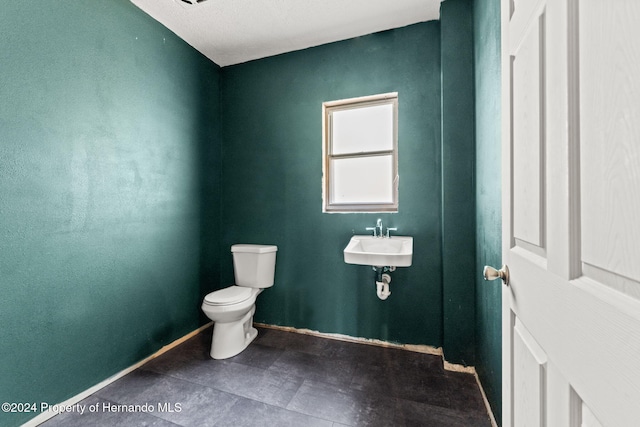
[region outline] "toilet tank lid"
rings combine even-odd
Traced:
[[[277,252],[277,246],[273,245],[267,245],[245,244],[236,244],[231,246],[231,252],[248,253],[260,253]]]

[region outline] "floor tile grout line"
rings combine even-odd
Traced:
[[[138,369],[154,372],[159,375],[164,375],[171,378],[187,382],[192,384],[209,388],[220,392],[266,404],[276,407],[281,406],[275,405],[240,394],[197,382],[181,377],[169,374],[168,372],[161,372],[150,369],[145,369],[144,365]],[[351,386],[355,373],[350,375],[349,383],[337,384],[325,381],[319,378],[302,377],[297,375],[287,374],[294,378],[302,380],[301,386],[306,380],[322,384],[329,387],[339,387],[343,388],[347,391],[357,394],[368,395],[366,391],[355,388]],[[389,396],[393,398],[450,410],[455,410],[449,405],[440,405],[432,403],[427,403],[409,399],[394,393]],[[270,372],[278,374],[286,374],[286,373],[276,369],[271,370],[273,363],[267,368],[263,368],[248,364],[244,364],[239,362],[228,362],[261,370],[266,372]],[[317,357],[321,357],[316,355],[306,353],[295,350],[286,350],[280,355],[276,361],[280,359],[284,354],[284,352],[290,352]],[[295,395],[282,408],[286,409],[290,403],[295,397]],[[296,395],[299,391],[300,386],[296,392]]]
[[[290,376],[303,380],[293,396],[289,400],[285,406],[280,406],[276,405],[239,394],[200,383],[187,379],[175,376],[165,372],[159,372],[147,369],[145,369],[144,365],[137,369],[150,371],[159,375],[186,382],[195,385],[204,387],[229,395],[243,399],[249,400],[275,408],[277,408],[301,415],[334,423],[340,423],[338,421],[317,416],[291,409],[288,407],[300,390],[305,381],[311,381],[323,384],[330,387],[339,387],[339,385],[326,382],[313,378],[306,378],[295,375]],[[348,384],[344,387],[350,392],[358,394],[366,394],[364,391],[351,388]],[[250,366],[253,368],[260,369],[266,372],[269,369],[260,368],[250,365],[243,365],[246,366]],[[301,353],[296,350],[285,350],[285,351]],[[281,373],[278,371],[272,371],[270,372]],[[236,362],[230,362],[239,364],[241,364]]]
[[[341,425],[346,425],[351,427],[353,425],[351,424],[344,424],[339,421],[322,417],[320,417],[313,415],[307,414],[296,410],[290,409],[288,407],[298,394],[302,385],[301,383],[301,385],[296,392],[290,401],[285,409],[288,411],[311,417],[318,419],[324,420],[332,423],[332,425],[336,424],[337,423]],[[307,381],[306,378],[305,381]]]
[[[249,397],[243,395],[207,385],[184,378],[175,376],[164,372],[159,372],[151,370],[146,369],[147,371],[155,373],[159,375],[164,376],[198,386],[204,387],[222,393],[232,396],[250,400],[268,405],[277,408],[286,409],[286,405],[283,407]],[[301,379],[301,385],[304,381],[304,378],[293,375],[291,376]],[[287,402],[287,406],[288,405],[293,398]],[[145,370],[142,366],[139,369]]]
[[[129,405],[124,403],[120,403],[111,399],[106,398],[98,395],[99,391],[98,391],[82,400],[85,400],[91,398],[91,397],[99,399],[103,401],[106,401],[111,403],[115,405]],[[185,426],[155,415],[155,412],[145,412],[146,415],[150,415],[157,419],[167,422],[168,422],[176,426],[182,427],[186,427]],[[79,415],[75,415],[73,416],[77,416]]]
[[[298,411],[292,410],[287,408],[293,397],[288,401],[286,406],[283,407],[259,400],[220,389],[199,383],[176,377],[166,374],[159,374],[161,375],[180,380],[199,386],[205,387],[219,392],[225,394],[241,399],[248,400],[261,404],[274,408],[278,410],[283,410],[289,412],[294,413],[308,417],[329,422],[335,423],[336,421],[303,413]],[[236,401],[226,412],[230,411],[232,407],[239,403]],[[294,396],[298,393],[299,390],[296,390],[296,394]]]
[[[287,374],[283,371],[278,369],[271,369],[275,363],[288,353],[295,353],[306,357],[321,358],[321,355],[309,353],[295,349],[285,349],[274,347],[269,347],[283,351],[268,367],[259,367],[252,364],[232,361],[231,363],[246,366],[267,372]],[[321,383],[330,387],[339,387],[343,388],[347,391],[353,392],[357,394],[366,394],[366,391],[352,387],[354,376],[355,378],[357,365],[353,367],[353,373],[350,375],[348,383],[340,384],[324,381],[320,378],[314,377],[303,377],[296,375],[290,375],[294,378],[301,379],[303,382],[307,380]],[[256,401],[278,407],[282,406],[275,405],[240,394],[209,386],[180,377],[172,376],[170,377],[187,381],[193,384],[204,386],[235,396]],[[455,411],[451,404],[437,404],[433,402],[424,402],[409,399],[402,395],[398,395],[394,393],[391,397],[417,403]],[[286,409],[290,402],[294,399],[295,395],[282,407]],[[166,374],[165,372],[161,372],[153,371],[162,374]],[[267,346],[263,344],[258,344],[264,347]],[[314,337],[320,339],[324,339],[321,337]]]
[[[240,366],[255,369],[263,374],[275,374],[289,377],[299,384],[296,388],[291,387],[292,394],[290,398],[285,400],[280,404],[269,403],[259,399],[240,394],[236,391],[230,391],[182,377],[171,374],[171,369],[163,371],[153,369],[152,363],[158,359],[153,359],[139,366],[137,370],[149,372],[160,378],[166,378],[209,389],[234,398],[236,400],[230,408],[238,404],[241,400],[254,402],[272,408],[335,424],[340,424],[340,422],[325,416],[314,415],[290,408],[292,403],[300,394],[305,383],[314,382],[332,389],[338,389],[346,395],[358,399],[372,400],[374,395],[391,399],[395,402],[407,402],[411,405],[417,404],[435,408],[439,408],[448,412],[464,414],[449,404],[448,406],[410,399],[394,393],[387,396],[377,391],[371,391],[361,390],[353,387],[360,366],[366,368],[369,362],[354,362],[345,356],[348,352],[346,348],[340,357],[334,357],[337,351],[328,347],[327,342],[332,342],[330,338],[313,336],[309,338],[321,340],[324,345],[318,345],[314,352],[308,352],[295,347],[305,344],[299,340],[293,347],[281,346],[275,346],[257,342],[254,344],[278,351],[278,355],[267,366],[257,366],[250,361],[256,357],[260,358],[260,353],[248,356],[247,360],[231,361],[227,362]],[[315,376],[307,376],[296,374],[288,374],[285,367],[273,369],[278,361],[282,361],[282,366],[287,365],[286,356],[297,355],[303,359],[307,358],[312,362],[316,359],[331,361],[313,375],[320,373],[334,362],[344,364],[346,372],[349,372],[347,383],[334,383],[326,381],[321,377]],[[188,361],[189,353],[182,353],[178,352],[178,346],[165,353],[170,363],[178,362],[180,367],[183,361]],[[207,347],[207,338],[203,334],[197,342],[192,342],[193,348],[188,348],[191,352],[195,350],[200,353],[200,347]],[[399,360],[399,364],[408,362],[413,366],[422,366],[422,361],[417,362],[413,359]],[[422,367],[429,372],[433,369],[439,370],[437,366],[432,367],[427,359]],[[474,411],[467,415],[471,417],[482,416],[488,416],[485,412]],[[97,395],[97,391],[89,396],[118,404],[111,399],[106,399]],[[156,415],[151,414],[157,419],[169,422],[177,426],[181,425]],[[197,359],[193,363],[208,363],[206,359]],[[344,342],[347,346],[351,344],[362,345],[357,342]],[[276,336],[274,342],[277,342],[283,338]],[[382,360],[378,363],[386,364],[387,360]],[[190,340],[186,340],[179,345],[186,344]],[[196,334],[190,338],[194,339],[200,334]],[[304,369],[304,365],[302,364],[297,367]],[[210,332],[205,329],[199,333]],[[461,381],[459,386],[466,387]],[[177,352],[172,358],[171,352]],[[440,377],[439,372],[435,372],[436,376]],[[278,331],[287,334],[292,332]],[[429,357],[428,353],[423,355]],[[380,367],[386,369],[385,365]],[[450,381],[444,378],[442,380]]]
[[[283,410],[289,412],[294,413],[308,417],[318,419],[324,420],[330,422],[336,422],[333,420],[325,419],[320,417],[314,416],[297,411],[289,409],[286,407],[282,407],[265,402],[242,396],[235,395],[231,393],[227,393],[227,394],[231,394],[235,396],[237,396],[243,399],[250,400],[257,403],[263,404],[270,407],[280,410]],[[234,405],[238,403],[236,401],[236,403]]]
[[[144,365],[137,369],[143,370],[154,373],[160,376],[166,377],[194,385],[206,388],[237,398],[249,400],[276,408],[287,410],[286,407],[280,407],[276,405],[269,404],[269,403],[250,398],[230,392],[206,385],[188,380],[183,378],[177,377],[164,373],[143,369]],[[121,404],[110,399],[108,399],[94,394],[89,397],[93,396],[103,400],[109,401],[117,405]],[[178,424],[160,417],[155,416],[155,417],[164,420],[181,427],[185,427],[181,424]],[[237,401],[233,403],[233,404],[225,413],[229,412],[233,406],[234,406],[239,402]]]

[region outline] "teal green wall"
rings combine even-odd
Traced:
[[[443,346],[448,361],[476,366],[495,411],[499,414],[500,378],[499,292],[477,280],[480,264],[500,264],[499,170],[494,169],[499,153],[499,37],[497,0],[475,0],[475,17],[469,0],[447,0],[442,6],[442,19],[220,69],[126,0],[108,0],[90,5],[66,0],[50,5],[32,0],[5,4],[0,19],[0,269],[3,297],[0,301],[0,400],[61,402],[139,360],[206,321],[198,309],[204,293],[233,283],[231,244],[241,242],[279,245],[275,286],[260,294],[255,321],[397,342]],[[395,214],[322,214],[321,102],[393,91],[399,92],[400,211]],[[391,298],[380,302],[375,293],[374,276],[369,267],[344,264],[342,251],[352,234],[363,234],[378,218],[414,239],[414,265],[392,272]],[[0,424],[16,425],[31,417],[0,414]]]
[[[216,259],[219,245],[206,242],[219,233],[219,181],[220,160],[218,94],[219,68],[125,0],[92,2],[66,1],[34,1],[4,2],[0,19],[0,239],[0,401],[59,403],[129,366],[200,325],[200,298],[217,282]],[[34,415],[0,414],[0,425],[18,425]]]
[[[472,0],[447,0],[441,4],[442,82],[442,155],[443,281],[443,323],[444,339],[443,348],[445,357],[448,361],[465,365],[475,365],[475,270],[474,165],[475,161],[474,130],[474,97],[473,27]]]
[[[275,285],[258,296],[255,321],[404,343],[442,345],[441,191],[440,112],[440,30],[438,22],[433,21],[229,67],[222,68],[223,150],[221,284],[226,285],[233,282],[232,262],[228,247],[236,242],[278,244]],[[393,91],[399,93],[399,212],[395,214],[322,214],[322,102]],[[375,291],[374,274],[370,267],[344,264],[342,251],[353,234],[367,234],[365,227],[374,226],[377,218],[382,218],[384,225],[398,228],[398,234],[415,236],[413,266],[392,272],[391,295],[387,301],[379,301]]]
[[[501,286],[496,282],[484,282],[479,273],[485,265],[501,266],[501,260],[501,127],[500,12],[500,0],[474,0],[474,35],[476,119],[476,271],[476,358],[476,369],[496,419],[500,422],[502,409],[501,400]]]

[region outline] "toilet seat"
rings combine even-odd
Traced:
[[[214,305],[219,306],[236,304],[245,301],[251,297],[254,289],[245,287],[237,286],[233,285],[223,289],[212,292],[206,295],[203,302],[208,305]]]

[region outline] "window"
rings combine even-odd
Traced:
[[[398,98],[397,93],[384,94],[323,103],[323,212],[398,212],[398,179],[397,142]]]

